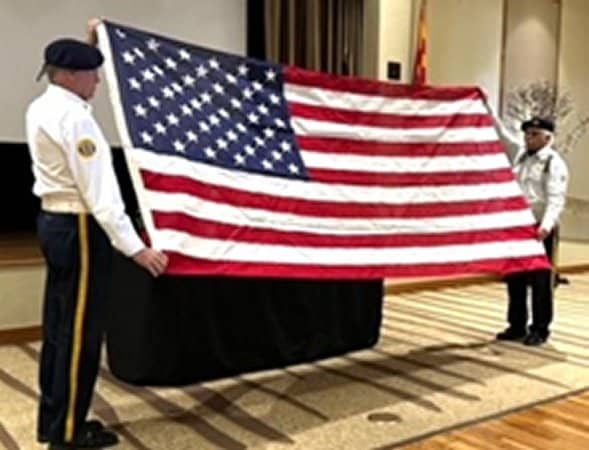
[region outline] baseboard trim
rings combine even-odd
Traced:
[[[403,282],[395,285],[394,280],[384,286],[385,295],[390,295],[417,292],[424,290],[438,290],[451,287],[461,287],[476,284],[481,284],[500,281],[500,277],[493,275],[480,275],[476,276],[472,276],[457,278],[431,279]]]
[[[45,260],[41,257],[30,257],[32,258],[8,259],[0,259],[0,269],[6,268],[23,267],[32,267],[30,266],[45,267]]]
[[[40,340],[42,335],[42,329],[40,325],[19,328],[0,330],[0,345],[19,344],[34,341]]]
[[[477,275],[454,278],[430,279],[405,282],[394,284],[394,281],[385,285],[384,291],[385,295],[391,295],[417,292],[423,290],[438,290],[451,287],[462,287],[477,284],[483,284],[501,281],[501,276],[489,274],[487,275]],[[589,263],[582,264],[575,264],[559,267],[559,274],[571,274],[589,272]]]
[[[572,274],[585,272],[589,271],[589,263],[582,263],[584,264],[579,264],[567,266],[560,268],[559,267],[559,272],[565,274]]]

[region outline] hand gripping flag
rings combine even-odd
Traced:
[[[210,274],[304,278],[346,278],[367,279],[414,276],[435,276],[481,272],[503,273],[549,267],[542,245],[535,238],[535,222],[511,169],[486,108],[482,92],[476,88],[441,88],[400,85],[322,74],[227,54],[108,22],[99,28],[99,40],[106,59],[105,67],[115,116],[146,230],[153,245],[170,255],[168,273],[189,275]]]

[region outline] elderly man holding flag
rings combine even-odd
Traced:
[[[537,238],[543,242],[549,258],[553,263],[558,230],[558,221],[564,207],[568,180],[568,169],[564,160],[553,147],[555,126],[551,119],[535,117],[522,123],[521,128],[524,134],[525,148],[521,147],[518,141],[508,132],[499,119],[496,119],[497,128],[513,163],[515,173],[522,189],[531,207],[538,225]],[[553,270],[540,270],[511,274],[506,277],[509,301],[507,319],[510,327],[496,335],[499,340],[523,340],[525,345],[539,346],[547,340],[550,333],[549,327],[553,318],[554,267]],[[532,291],[532,322],[528,329],[527,289],[529,285]]]

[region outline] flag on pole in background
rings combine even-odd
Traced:
[[[106,57],[105,68],[115,115],[144,222],[152,243],[170,256],[167,273],[305,278],[372,278],[461,274],[472,272],[506,272],[549,267],[542,245],[535,238],[534,220],[512,172],[478,88],[439,88],[399,85],[330,75],[277,65],[211,50],[107,22],[99,30],[100,45]]]
[[[427,0],[422,0],[421,3],[418,24],[418,30],[416,52],[414,64],[413,83],[420,85],[427,83],[427,29],[426,16]]]

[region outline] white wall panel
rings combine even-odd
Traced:
[[[85,39],[85,25],[88,18],[97,16],[136,27],[149,30],[206,46],[241,54],[245,54],[246,40],[246,0],[147,0],[135,1],[113,0],[0,0],[0,59],[3,67],[0,71],[0,103],[2,110],[0,125],[0,142],[24,142],[24,113],[29,102],[44,89],[45,82],[36,83],[34,79],[41,65],[44,46],[51,40],[63,36]],[[118,142],[107,97],[107,88],[101,85],[94,103],[97,117],[112,144]]]

